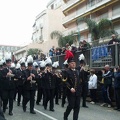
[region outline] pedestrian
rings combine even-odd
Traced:
[[[95,75],[95,71],[96,70],[92,69],[90,71],[90,77],[88,83],[88,87],[90,91],[91,102],[89,103],[94,104],[95,104],[97,99],[96,95],[97,89],[97,76]]]
[[[81,89],[80,76],[76,69],[74,68],[76,68],[76,64],[74,59],[72,58],[68,58],[68,62],[69,68],[67,71],[66,76],[67,80],[66,83],[67,89],[67,93],[68,105],[65,112],[64,113],[64,120],[68,120],[68,117],[72,109],[73,109],[74,113],[73,111],[73,120],[78,120],[78,116],[80,108],[80,103],[81,93]]]
[[[110,91],[112,86],[112,82],[113,74],[110,70],[110,66],[109,65],[105,65],[104,69],[105,70],[101,72],[103,72],[102,76],[104,80],[103,88],[104,94],[104,100],[105,104],[104,104],[100,106],[104,106],[106,103],[109,108],[110,107],[112,106],[112,102],[110,96]]]
[[[116,100],[115,98],[116,102],[116,108],[113,109],[120,111],[120,66],[118,66],[117,70],[115,67],[114,70],[114,78],[115,78],[114,82],[115,96]]]

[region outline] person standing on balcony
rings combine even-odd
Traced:
[[[115,33],[114,35],[113,33],[112,38],[108,43],[109,47],[108,45],[108,50],[109,54],[111,49],[111,54],[113,66],[115,65],[115,44],[119,43],[120,41],[117,39]]]

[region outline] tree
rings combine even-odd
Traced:
[[[64,47],[66,44],[67,43],[71,44],[69,45],[73,44],[74,40],[74,32],[71,32],[69,35],[65,36],[60,32],[58,31],[53,31],[50,36],[51,36],[51,40],[52,39],[56,38],[58,41],[59,48],[60,47]]]
[[[30,49],[27,51],[27,55],[31,55],[34,56],[34,54],[38,54],[40,50],[38,49]]]
[[[95,40],[99,40],[99,38],[101,38],[109,36],[112,34],[113,34],[117,33],[114,31],[112,21],[107,19],[101,19],[98,23],[91,19],[90,18],[82,17],[83,18],[78,18],[77,22],[80,23],[78,22],[85,21],[83,22],[87,23],[88,29],[92,36],[92,40],[94,41]]]

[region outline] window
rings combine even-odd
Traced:
[[[51,9],[54,9],[54,4],[52,4],[51,7]]]
[[[120,5],[116,5],[118,6],[114,6],[113,9],[113,16],[119,15],[120,11]]]

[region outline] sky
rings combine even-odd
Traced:
[[[46,9],[47,3],[51,0],[0,0],[0,45],[13,45],[22,46],[27,44],[28,43],[33,42],[31,41],[32,33],[32,27],[35,21],[35,17],[41,12],[45,9]]]

